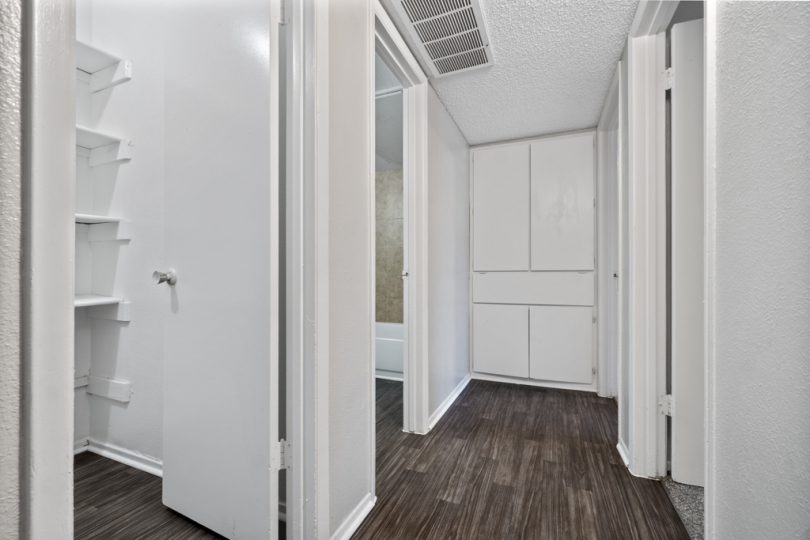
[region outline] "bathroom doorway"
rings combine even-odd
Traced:
[[[404,165],[403,161],[404,147],[403,84],[379,54],[375,54],[375,165],[374,170],[375,214],[375,250],[374,265],[375,287],[375,337],[374,341],[375,355],[374,375],[377,406],[377,427],[381,440],[386,438],[385,431],[406,431],[407,418],[404,413],[405,358],[407,349],[406,328],[408,269],[405,245],[407,240]]]
[[[394,416],[397,431],[422,434],[428,431],[428,394],[427,305],[429,269],[427,247],[427,189],[428,121],[427,114],[428,84],[426,76],[385,11],[375,3],[375,46],[369,58],[373,73],[370,99],[373,136],[370,141],[374,153],[369,165],[369,192],[373,225],[369,240],[371,251],[372,272],[371,309],[373,314],[372,335],[371,395],[376,396],[377,390],[391,389],[398,396],[388,414]],[[379,425],[378,410],[371,408],[370,427],[373,434]],[[372,451],[380,447],[374,437]]]

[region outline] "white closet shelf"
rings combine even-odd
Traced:
[[[75,213],[75,222],[79,224],[90,224],[113,223],[119,223],[122,218],[101,215],[97,215],[80,213]]]
[[[79,308],[97,306],[112,305],[122,303],[122,298],[91,294],[81,294],[74,297],[74,307]]]
[[[83,126],[77,124],[76,129],[76,145],[83,148],[90,150],[111,144],[123,142],[123,139],[106,133]]]
[[[107,163],[129,161],[132,157],[132,141],[124,139],[79,125],[76,125],[76,146],[88,152],[89,162],[90,166],[94,166]]]
[[[90,77],[90,92],[97,92],[131,80],[132,76],[132,61],[120,58],[107,52],[77,40],[76,45],[76,56],[77,70],[87,73]]]

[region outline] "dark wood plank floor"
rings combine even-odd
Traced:
[[[514,538],[685,539],[689,538],[660,482],[635,478],[628,472],[616,450],[617,412],[615,402],[589,393],[544,389],[479,381],[473,381],[431,433],[425,436],[402,433],[401,383],[377,380],[377,504],[354,538],[395,539],[460,538],[510,539]]]
[[[155,476],[89,452],[76,455],[74,463],[74,539],[167,539],[178,540],[221,539],[222,537],[162,505],[162,479]],[[284,538],[284,523],[280,523],[280,538]]]
[[[162,505],[162,479],[158,477],[89,452],[85,452],[76,456],[74,463],[74,539],[217,539],[221,537]]]

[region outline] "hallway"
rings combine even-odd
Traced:
[[[659,482],[632,477],[622,463],[615,448],[617,411],[614,402],[589,393],[536,388],[473,380],[433,431],[425,437],[401,432],[401,383],[377,380],[377,505],[353,538],[689,538],[664,490]]]

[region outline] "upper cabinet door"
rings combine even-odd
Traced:
[[[531,144],[531,269],[540,271],[551,270],[594,270],[594,133],[584,133],[540,140]]]
[[[529,144],[523,144],[475,149],[473,155],[473,215],[472,219],[473,235],[473,270],[478,271],[525,271],[529,269]]]

